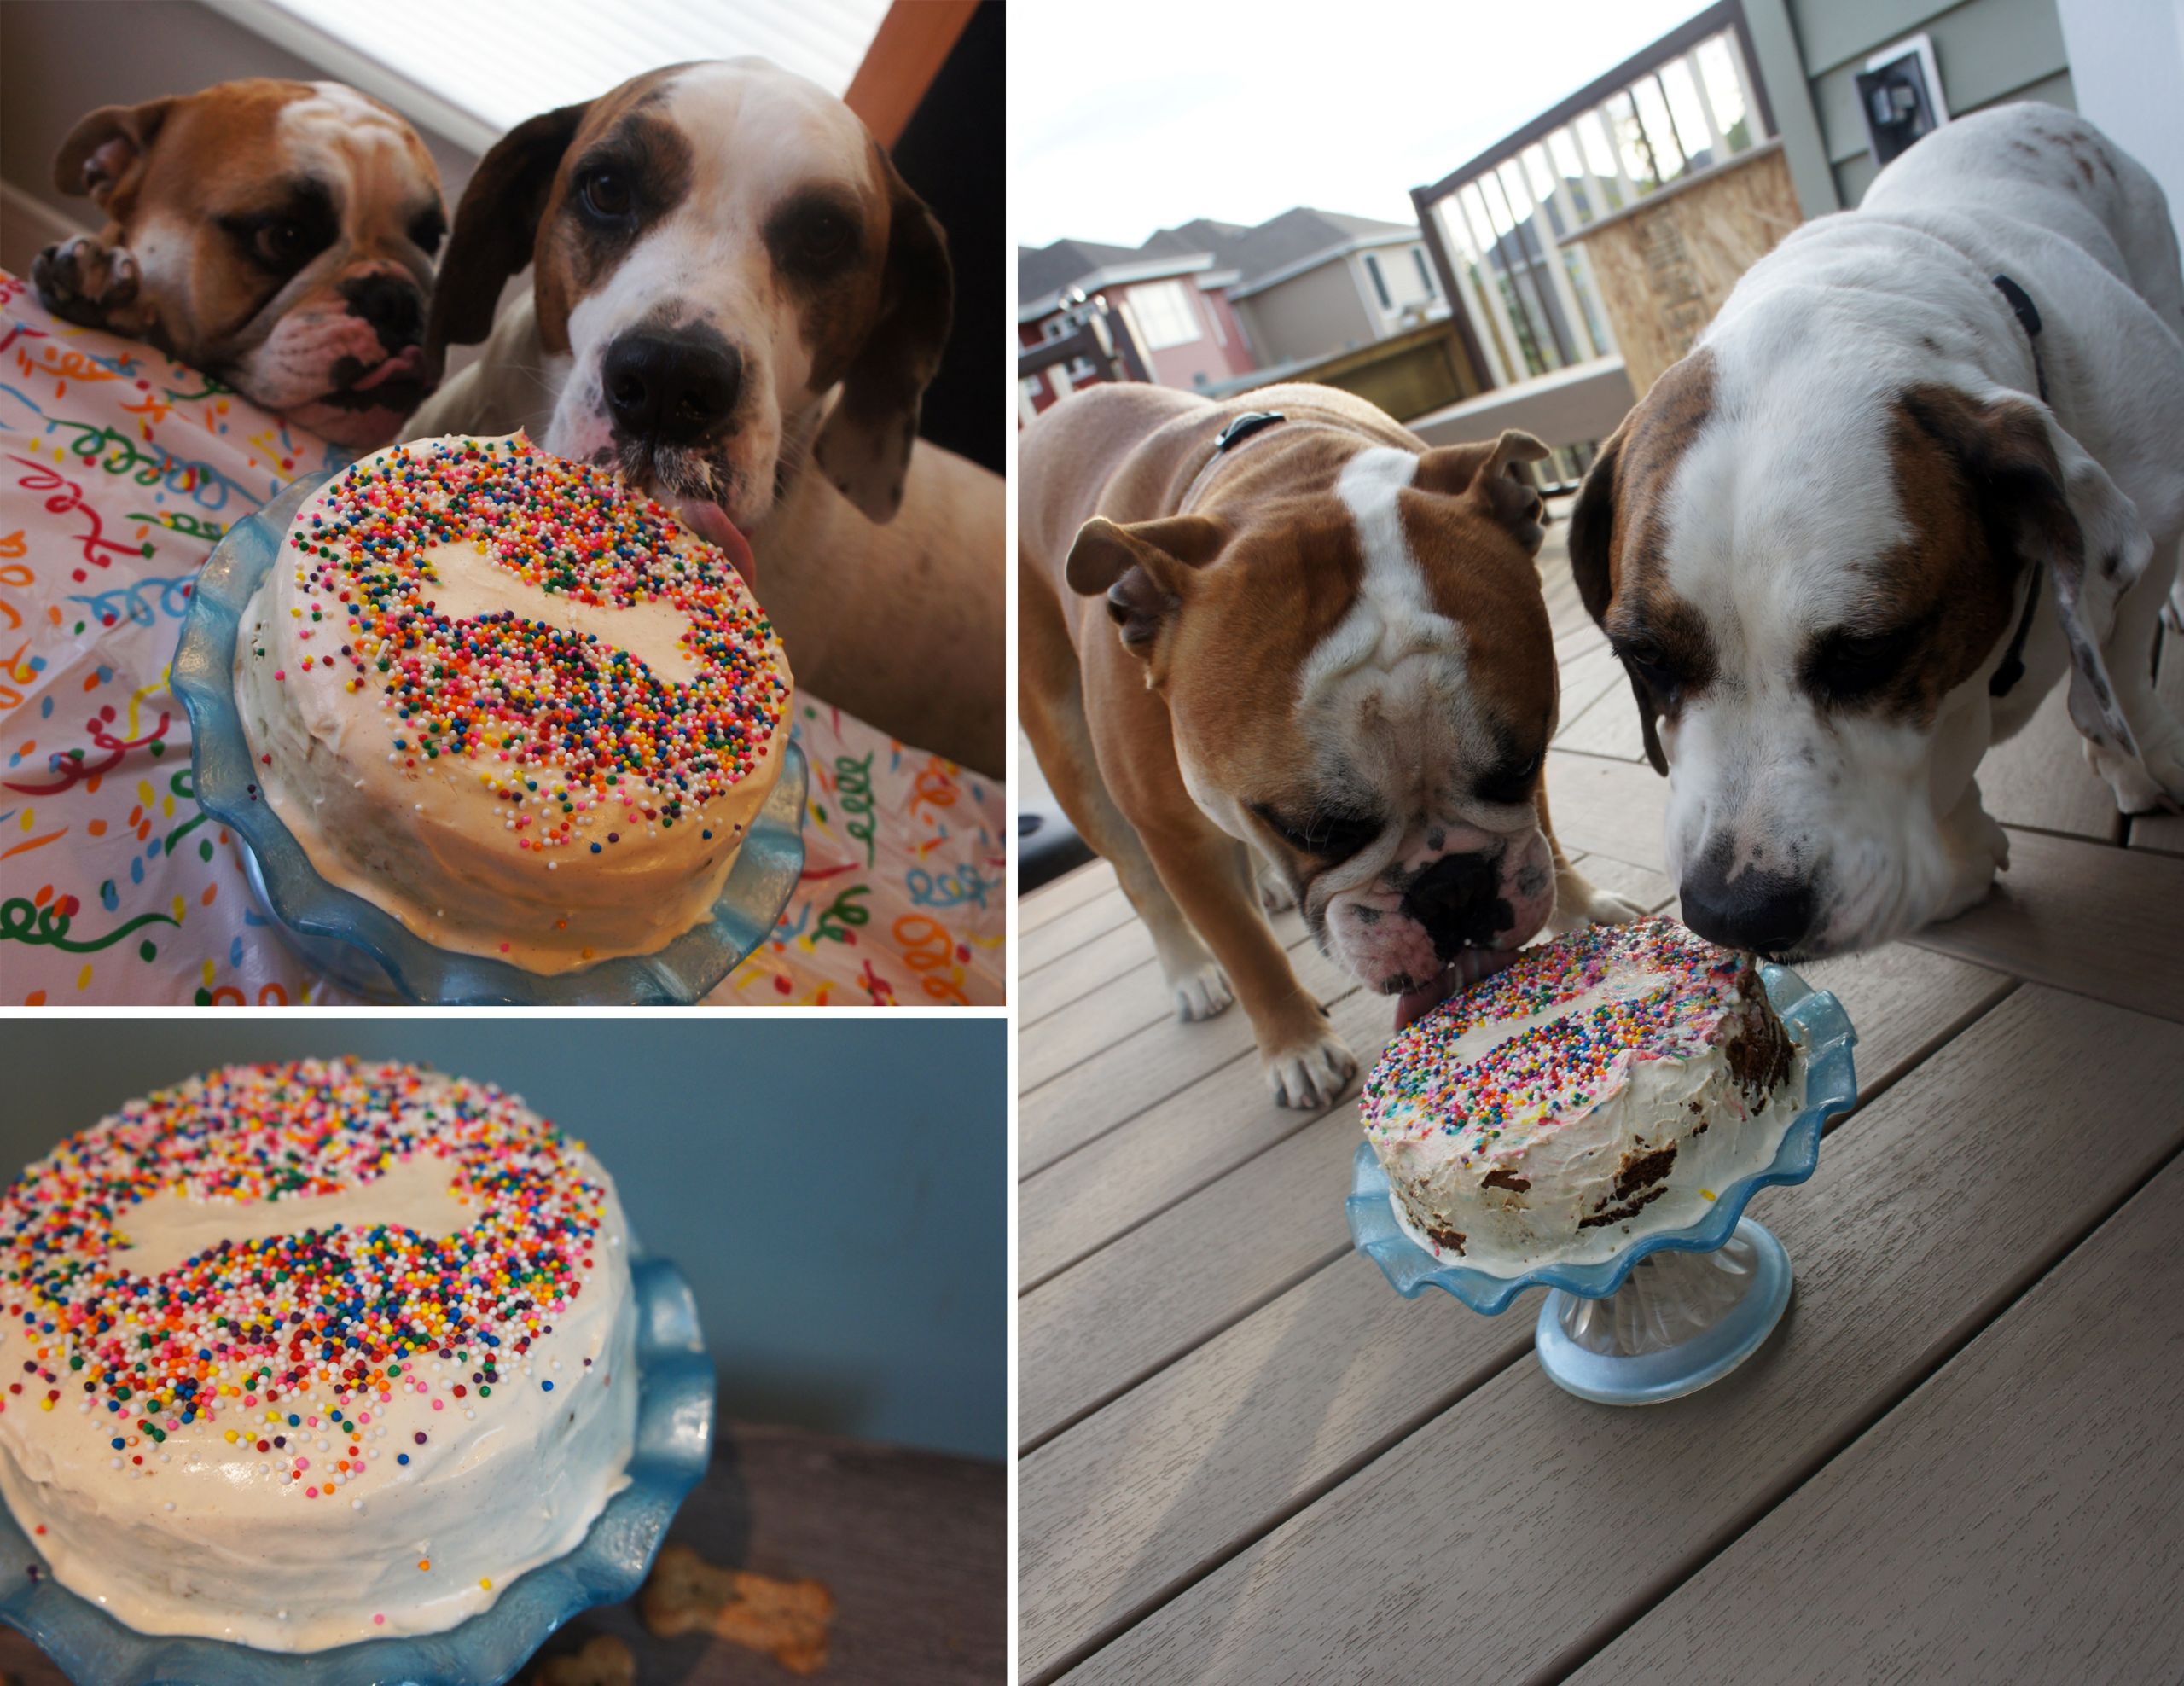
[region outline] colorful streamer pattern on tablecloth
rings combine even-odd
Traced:
[[[35,1004],[316,1003],[340,997],[288,952],[250,904],[235,846],[191,794],[188,721],[166,688],[167,670],[196,570],[223,532],[296,475],[339,465],[345,455],[147,346],[60,322],[41,309],[26,282],[0,271],[0,1001]],[[909,749],[811,699],[798,700],[796,730],[812,766],[805,875],[775,934],[712,998],[752,1004],[993,1003],[1003,998],[1005,794],[996,784]]]

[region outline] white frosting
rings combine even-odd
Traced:
[[[1719,974],[1693,975],[1689,934],[1671,927],[1665,947],[1651,948],[1644,939],[1589,933],[1577,939],[1617,948],[1595,981],[1531,1013],[1483,1017],[1458,1032],[1391,1045],[1390,1056],[1411,1061],[1393,1082],[1376,1072],[1367,1090],[1367,1131],[1391,1183],[1391,1205],[1410,1240],[1435,1255],[1499,1276],[1514,1276],[1546,1263],[1588,1264],[1606,1259],[1637,1237],[1691,1226],[1730,1184],[1767,1168],[1804,1101],[1806,1051],[1793,1044],[1787,1078],[1752,1107],[1731,1070],[1724,1050],[1751,1008]],[[1601,1067],[1581,1059],[1566,1076],[1551,1055],[1510,1047],[1521,1038],[1566,1020],[1582,1023],[1604,1007],[1644,1002],[1666,991],[1692,1009],[1674,1029],[1640,1034]],[[1480,1106],[1470,1081],[1479,1064],[1504,1049],[1530,1064],[1521,1082],[1493,1085],[1506,1098],[1490,1132],[1449,1120]],[[1521,999],[1522,980],[1504,979],[1499,985]]]
[[[313,1651],[372,1637],[441,1631],[488,1608],[524,1571],[570,1551],[628,1478],[638,1395],[626,1223],[603,1169],[571,1147],[575,1166],[607,1189],[603,1223],[580,1291],[523,1355],[502,1349],[499,1381],[482,1398],[469,1365],[420,1354],[389,1400],[351,1400],[347,1434],[325,1416],[334,1396],[324,1387],[287,1395],[270,1412],[229,1401],[212,1415],[117,1453],[110,1442],[129,1427],[70,1385],[72,1372],[56,1366],[63,1395],[50,1411],[38,1410],[44,1383],[0,1398],[0,1495],[61,1584],[140,1632],[202,1636],[276,1651]],[[409,1224],[441,1235],[469,1221],[449,1188],[450,1162],[419,1152],[375,1182],[326,1196],[240,1204],[161,1193],[125,1213],[130,1254],[147,1264],[188,1258],[219,1236],[292,1235],[329,1223]],[[13,1317],[0,1323],[0,1371],[20,1375],[37,1338]],[[358,1446],[365,1473],[352,1480],[336,1466]],[[278,1432],[289,1444],[268,1455],[254,1441]],[[310,1459],[308,1476],[289,1479],[298,1456]]]
[[[514,810],[479,777],[512,772],[489,753],[428,759],[414,753],[415,726],[401,719],[373,673],[354,691],[355,667],[334,657],[344,637],[337,606],[312,589],[299,539],[338,496],[346,477],[337,477],[302,506],[269,573],[241,617],[235,667],[235,699],[266,799],[327,881],[371,901],[437,947],[504,959],[536,973],[557,974],[613,956],[653,952],[710,916],[748,828],[774,785],[790,735],[791,709],[784,695],[775,730],[752,770],[670,826],[637,817],[619,803],[578,813],[574,846],[544,851],[516,847]],[[682,640],[690,623],[672,604],[651,598],[627,607],[584,602],[527,582],[473,542],[429,546],[437,611],[461,619],[502,612],[627,650],[671,685],[688,683],[697,660]],[[718,552],[676,522],[671,550],[702,560],[731,597],[746,588]],[[468,441],[440,438],[376,452],[349,473],[365,471],[402,448],[415,456],[455,450]],[[787,659],[769,632],[764,656],[787,687]],[[612,834],[619,840],[595,855],[589,846]],[[514,448],[498,439],[478,442],[491,451]]]

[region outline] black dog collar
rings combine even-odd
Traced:
[[[1287,419],[1282,414],[1269,412],[1248,412],[1236,417],[1223,430],[1215,441],[1214,451],[1217,455],[1225,452],[1234,445],[1255,433]]]
[[[1989,680],[1989,696],[1999,699],[2007,695],[2022,678],[2025,671],[2021,654],[2029,637],[2042,583],[2043,565],[2036,561],[2021,618],[2002,660]],[[2037,344],[2043,323],[2038,310],[2025,290],[2011,277],[1999,273],[1991,278],[2026,334],[2034,364],[2037,392],[2044,404],[2048,399],[2048,387]]]

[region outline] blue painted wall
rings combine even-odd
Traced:
[[[612,1174],[642,1245],[676,1261],[693,1282],[719,1373],[724,1414],[999,1459],[1006,1452],[1006,1027],[998,1020],[340,1018],[9,1020],[0,1024],[0,1171],[9,1177],[56,1142],[132,1097],[219,1064],[344,1054],[404,1060],[502,1084],[591,1147]]]

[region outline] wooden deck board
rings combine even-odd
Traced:
[[[1438,1294],[1409,1302],[1391,1292],[1376,1266],[1353,1253],[1338,1259],[1031,1455],[1020,1468],[1023,1668],[1030,1677],[1205,1567],[1374,1450],[1401,1421],[1420,1421],[1529,1346],[1535,1305],[1493,1319],[1474,1317]],[[1872,1026],[1857,1053],[1862,1090],[1877,1094],[1949,1032],[1993,1005],[2011,985],[2001,976],[1898,945],[1873,955],[1810,968],[1809,981],[1838,992],[1855,1020]],[[1315,1188],[1311,1197],[1334,1206],[1339,1186]]]
[[[1355,1099],[1286,1137],[1215,1183],[1176,1202],[1093,1256],[1024,1296],[1019,1303],[1019,1439],[1034,1444],[1246,1313],[1269,1296],[1325,1264],[1349,1246],[1339,1198],[1359,1133]],[[1997,980],[1986,974],[1927,966],[1886,950],[1882,954],[1812,968],[1807,975],[1817,986],[1836,988],[1862,1032],[1859,1067],[1867,1085],[1919,1050]]]
[[[1188,1023],[1178,1020],[1156,962],[1148,962],[1019,1035],[1019,1175],[1029,1175],[1211,1071],[1250,1052],[1254,1044],[1247,1016],[1234,1006],[1212,1020]],[[1358,987],[1355,980],[1327,960],[1301,930],[1287,950],[1300,981],[1326,1005]]]
[[[1913,1395],[1574,1677],[1590,1686],[1641,1680],[1735,1679],[1741,1683],[1977,1678],[1987,1682],[2184,1680],[2184,1627],[2174,1611],[2184,1547],[2184,1252],[2175,1242],[2175,1211],[2184,1197],[2184,1166],[2175,1161]],[[1753,1612],[1766,1611],[1766,1644],[1753,1644]]]
[[[2184,1114],[2143,1105],[2145,1095],[2171,1090],[2184,1030],[2050,989],[2019,989],[1834,1137],[1810,1185],[1763,1193],[1755,1208],[1791,1247],[1800,1285],[1781,1331],[1731,1378],[1690,1398],[1644,1411],[1606,1411],[1562,1394],[1530,1363],[1515,1363],[1086,1660],[1071,1680],[1289,1681],[1427,1678],[1447,1666],[1451,1634],[1461,1633],[1466,1671],[1480,1679],[1558,1673],[1586,1657],[1708,1556],[1745,1531],[1990,1320],[2184,1142]],[[2085,1117],[2105,1120],[2101,1152],[2083,1152]]]
[[[1096,858],[1066,873],[1021,899],[1019,910],[1019,935],[1037,930],[1062,915],[1118,887],[1112,868],[1104,861]]]
[[[1136,916],[1118,884],[1111,884],[1107,889],[1021,935],[1018,946],[1019,976],[1026,976],[1061,959],[1093,939],[1109,932]]]
[[[2012,832],[2012,864],[1987,899],[1951,921],[1926,927],[1909,939],[1919,945],[2040,982],[2184,1022],[2184,859],[2024,830]]]

